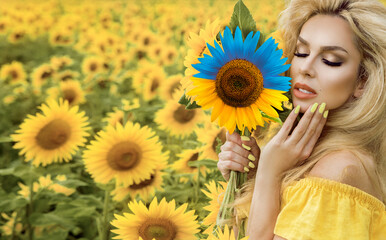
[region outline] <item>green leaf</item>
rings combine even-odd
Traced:
[[[178,102],[179,103],[186,106],[187,105],[190,103],[190,99],[187,97],[185,93],[181,96],[181,97]]]
[[[14,194],[10,195],[12,194],[9,195],[0,197],[0,212],[11,211],[21,208],[27,205],[28,201],[24,198],[20,196],[15,196]]]
[[[242,0],[239,0],[236,4],[234,8],[234,9],[229,26],[233,34],[235,31],[238,25],[242,33],[243,39],[245,39],[248,34],[252,31],[257,33],[256,23],[253,18],[249,10],[244,4]]]
[[[7,137],[4,136],[0,137],[0,143],[14,142],[12,141],[14,140],[10,137]]]
[[[59,216],[53,213],[44,213],[46,214],[40,213],[34,213],[30,216],[30,220],[32,224],[36,226],[40,226],[56,224],[60,225],[68,229],[74,228],[75,226],[71,220]]]
[[[181,97],[178,102],[179,103],[186,106],[186,109],[194,109],[202,107],[200,106],[195,102],[197,101],[193,101],[193,103],[191,103],[191,99],[187,97],[185,93],[181,96]]]
[[[196,102],[195,100],[193,103],[189,103],[186,107],[186,109],[190,109],[191,110],[192,109],[201,108],[201,106],[199,106]]]

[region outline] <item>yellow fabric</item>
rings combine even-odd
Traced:
[[[349,185],[321,178],[312,177],[305,178],[286,188],[283,193],[281,210],[278,216],[274,232],[277,235],[289,240],[340,240],[344,239],[357,240],[386,240],[386,212],[385,205],[379,200],[373,196],[359,189]]]

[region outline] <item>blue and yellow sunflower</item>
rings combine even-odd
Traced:
[[[279,110],[282,110],[282,102],[289,100],[283,94],[290,89],[290,78],[278,75],[289,69],[290,64],[285,64],[288,58],[282,58],[283,52],[281,49],[277,49],[277,44],[273,38],[268,39],[256,50],[260,35],[260,31],[255,34],[251,31],[243,41],[241,30],[237,26],[234,38],[228,26],[224,31],[222,36],[220,33],[221,46],[217,41],[214,41],[214,47],[207,43],[210,55],[204,53],[204,57],[198,59],[200,63],[191,65],[200,72],[191,77],[194,88],[186,93],[191,97],[195,97],[195,101],[204,109],[208,109],[212,107],[211,120],[218,120],[220,126],[225,126],[231,134],[237,128],[241,130],[247,128],[251,131],[259,125],[264,126],[264,119],[261,113],[262,112],[271,117],[275,118],[280,117],[274,107]]]

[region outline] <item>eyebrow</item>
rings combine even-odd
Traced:
[[[320,48],[324,51],[340,50],[346,52],[348,54],[347,50],[346,50],[343,48],[339,46],[324,46]],[[309,46],[309,43],[304,39],[302,37],[298,36],[298,39],[299,41],[307,46]]]

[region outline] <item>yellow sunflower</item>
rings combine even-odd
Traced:
[[[70,80],[79,79],[79,74],[80,76],[79,72],[74,71],[70,70],[65,70],[61,72],[60,72],[55,75],[55,79],[59,80],[60,81],[65,81]]]
[[[65,67],[69,66],[73,64],[73,60],[68,56],[52,56],[50,60],[51,66],[57,71],[63,69]]]
[[[19,25],[21,26],[13,27],[11,30],[8,36],[8,41],[11,43],[15,44],[21,42],[23,40],[27,37],[27,30],[25,26]]]
[[[176,60],[178,56],[178,52],[175,46],[170,46],[164,45],[164,47],[161,52],[161,54],[159,60],[159,64],[162,65],[168,65],[166,66],[173,64]]]
[[[155,117],[155,121],[158,125],[160,129],[170,132],[170,134],[175,136],[184,137],[188,136],[194,132],[196,128],[197,124],[198,124],[204,121],[204,114],[202,110],[198,108],[199,109],[185,109],[185,106],[178,103],[178,99],[173,98],[172,100],[167,101],[165,107],[157,111]]]
[[[151,174],[150,178],[144,180],[137,184],[133,184],[126,187],[118,186],[112,191],[113,199],[116,201],[121,201],[128,197],[129,195],[133,200],[138,194],[144,202],[149,202],[149,200],[153,197],[156,190],[162,190],[161,186],[162,184],[163,176],[166,174],[160,170],[165,167],[159,167],[161,168],[157,168],[153,174]]]
[[[146,77],[144,80],[144,85],[143,94],[144,100],[148,101],[153,99],[159,95],[159,91],[166,79],[166,74],[163,70],[155,72],[150,72]]]
[[[55,73],[55,72],[51,65],[49,64],[43,64],[36,68],[35,68],[32,74],[32,83],[34,86],[39,88],[40,87],[48,81],[48,79],[53,78]]]
[[[209,212],[209,214],[204,218],[202,223],[208,227],[205,233],[211,233],[216,223],[217,216],[219,212],[224,196],[225,191],[227,186],[227,182],[218,182],[220,186],[216,186],[216,185],[215,181],[210,181],[209,183],[205,185],[208,190],[209,191],[203,190],[201,190],[210,200],[208,205],[203,208],[205,210]]]
[[[102,121],[107,123],[107,124],[112,126],[115,127],[117,123],[124,124],[124,118],[125,112],[117,108],[113,108],[113,112],[111,112],[107,113],[107,117],[102,120]],[[126,121],[132,121],[134,120],[134,116],[131,112],[127,112],[129,113],[126,113]]]
[[[63,27],[58,27],[49,31],[49,41],[52,46],[68,46],[72,45],[75,41],[73,34],[73,32]]]
[[[8,33],[8,32],[11,28],[11,23],[13,22],[9,19],[5,17],[1,17],[3,18],[0,18],[0,35],[4,35]]]
[[[51,100],[39,107],[43,114],[37,112],[37,116],[28,115],[15,134],[11,134],[11,138],[17,143],[12,147],[22,150],[18,153],[25,156],[25,161],[32,161],[33,165],[37,166],[41,165],[45,166],[54,162],[69,162],[80,146],[83,146],[88,135],[87,130],[89,130],[87,118],[83,112],[78,112],[78,106],[70,107],[68,102],[61,99],[59,103],[55,101]]]
[[[70,105],[77,105],[85,102],[86,101],[85,97],[85,93],[82,89],[82,87],[79,81],[73,80],[67,80],[69,81],[64,81],[60,82],[60,91],[63,99],[68,101]]]
[[[172,99],[173,97],[173,95],[176,90],[181,88],[181,83],[180,83],[183,78],[183,75],[181,74],[175,74],[177,75],[173,75],[166,78],[164,83],[160,86],[160,94],[161,98],[167,101]]]
[[[197,171],[197,167],[191,166],[189,166],[189,162],[199,161],[203,158],[200,155],[200,149],[184,149],[181,153],[177,154],[178,161],[177,159],[171,166],[171,168],[176,170],[177,172],[184,173],[196,173]],[[205,167],[201,166],[203,167],[200,167],[201,173],[205,173]]]
[[[86,75],[99,73],[104,72],[105,69],[103,65],[104,65],[104,61],[103,58],[96,56],[90,56],[88,57],[87,57],[83,60],[81,68],[82,68],[82,72]]]
[[[9,79],[9,83],[14,84],[20,83],[24,83],[26,82],[26,78],[27,76],[22,63],[15,61],[14,61],[10,64],[6,64],[1,67],[0,72],[0,79],[4,81],[8,82]]]
[[[225,128],[221,128],[216,125],[211,123],[206,123],[203,128],[197,128],[196,131],[197,136],[197,140],[203,144],[202,151],[203,151],[202,156],[203,158],[208,159],[218,160],[218,155],[216,152],[217,147],[218,143],[217,138],[223,143],[225,143],[226,139],[226,130]]]
[[[235,234],[232,228],[228,227],[228,225],[225,225],[224,227],[224,231],[220,230],[222,229],[218,229],[217,228],[216,233],[218,236],[213,235],[213,234],[208,237],[208,240],[247,240],[250,238],[247,236],[240,239],[237,239],[239,238],[235,237]]]
[[[110,230],[114,233],[118,234],[114,239],[135,240],[141,239],[145,240],[160,239],[174,239],[195,240],[198,238],[194,235],[199,232],[199,225],[194,214],[194,210],[185,212],[188,206],[187,202],[176,209],[175,199],[168,203],[165,199],[162,199],[159,204],[156,197],[149,206],[149,209],[141,202],[132,201],[128,205],[132,213],[124,213],[123,216],[115,214],[115,219],[110,223],[118,229]]]
[[[220,20],[216,19],[215,21],[211,22],[208,20],[206,23],[205,28],[200,30],[199,34],[194,33],[190,33],[190,36],[187,42],[187,44],[190,48],[185,56],[184,65],[187,69],[185,71],[185,78],[181,81],[182,87],[188,91],[194,88],[191,80],[191,77],[195,74],[199,72],[191,66],[195,64],[199,63],[198,58],[203,56],[204,53],[210,55],[210,52],[207,47],[207,42],[213,46],[213,42],[215,39],[221,28]]]
[[[107,126],[106,130],[100,131],[96,137],[87,148],[84,152],[83,158],[86,169],[97,182],[105,184],[114,178],[117,185],[128,186],[134,184],[140,184],[140,182],[150,178],[151,174],[153,174],[158,166],[167,160],[169,154],[162,151],[162,146],[159,139],[151,129],[146,126],[142,127],[137,123],[127,122],[124,127],[118,122],[115,127],[111,126]]]

